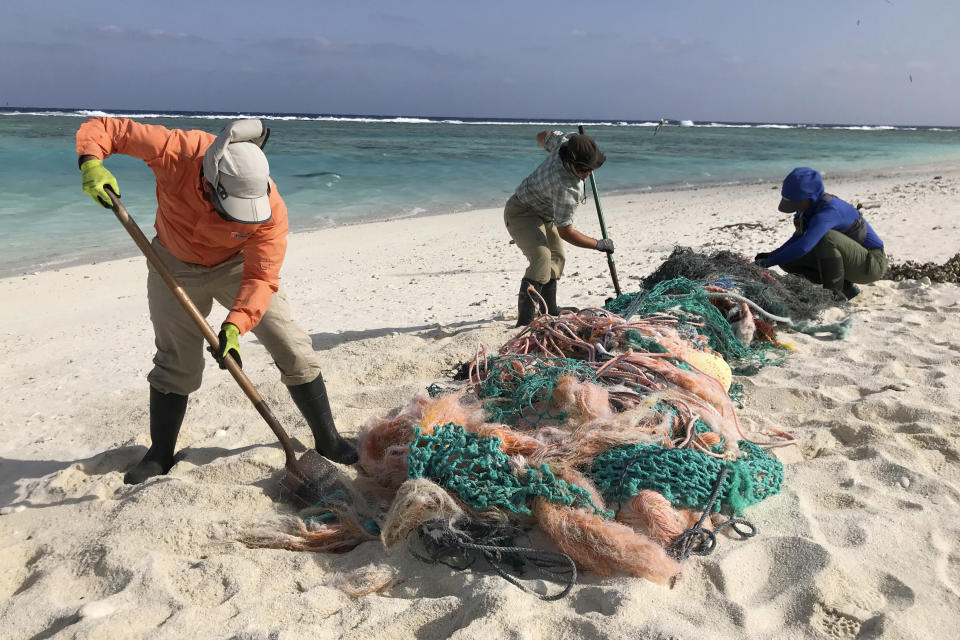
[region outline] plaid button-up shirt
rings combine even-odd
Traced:
[[[523,204],[529,207],[545,220],[551,220],[559,227],[569,226],[572,222],[573,216],[577,206],[585,201],[584,182],[567,168],[559,157],[558,149],[570,136],[560,131],[551,131],[544,140],[544,146],[549,155],[517,188],[515,195]]]

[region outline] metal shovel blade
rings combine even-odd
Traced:
[[[340,473],[335,464],[320,454],[314,449],[308,449],[296,462],[296,466],[288,465],[281,484],[304,507],[314,506],[325,503],[327,497],[338,491]]]

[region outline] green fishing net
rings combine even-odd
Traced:
[[[624,294],[606,304],[605,309],[628,319],[634,315],[642,317],[667,314],[679,320],[681,334],[685,331],[706,336],[710,347],[721,354],[736,375],[751,375],[765,365],[782,365],[786,356],[777,346],[764,342],[746,346],[736,337],[729,322],[711,301],[700,284],[684,278],[678,278],[661,282],[649,291]]]
[[[624,335],[629,347],[638,352],[655,353],[667,353],[668,349],[653,338],[644,337],[639,331],[632,329],[625,332]],[[636,294],[626,294],[625,296],[621,296],[621,298],[634,295]],[[614,304],[619,298],[612,301],[610,304]]]
[[[562,376],[574,376],[581,382],[595,379],[595,371],[589,364],[581,360],[525,354],[492,356],[487,361],[487,373],[480,390],[480,397],[487,400],[485,407],[489,421],[513,426],[524,425],[532,427],[547,418],[561,422],[567,417],[561,413],[552,413],[550,406],[553,392]]]
[[[652,490],[661,494],[674,506],[701,510],[706,505],[720,472],[721,465],[726,465],[729,470],[714,508],[719,511],[724,504],[733,513],[740,516],[747,507],[779,492],[784,479],[782,464],[753,443],[741,439],[739,446],[746,455],[733,461],[722,460],[693,449],[678,449],[644,444],[628,445],[609,450],[596,458],[588,475],[609,504],[628,501],[642,490]]]
[[[435,428],[433,435],[423,434],[420,428],[415,428],[407,459],[408,479],[426,478],[455,493],[465,502],[477,510],[503,508],[515,513],[531,515],[527,502],[537,495],[559,504],[581,508],[588,508],[605,517],[612,517],[612,513],[595,506],[587,489],[568,483],[554,475],[546,463],[537,468],[528,465],[516,476],[509,463],[509,457],[500,450],[501,439],[492,436],[484,437],[465,431],[463,427],[453,422]]]

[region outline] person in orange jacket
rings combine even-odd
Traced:
[[[229,352],[242,367],[238,337],[252,331],[272,355],[292,398],[312,431],[317,451],[331,460],[351,465],[358,459],[355,447],[337,433],[320,367],[309,336],[292,321],[289,306],[278,276],[285,255],[288,224],[286,207],[269,175],[269,164],[262,150],[270,131],[258,120],[233,121],[217,136],[198,130],[179,130],[135,122],[129,119],[104,117],[86,120],[77,131],[76,144],[84,191],[105,208],[113,206],[106,188],[119,195],[117,180],[101,163],[113,153],[142,158],[155,173],[157,204],[155,249],[203,314],[210,313],[214,299],[229,310],[219,334],[220,352],[209,349],[223,369],[223,357]],[[201,386],[204,337],[155,270],[149,265],[147,292],[156,345],[153,368],[147,376],[150,387],[150,447],[142,460],[125,474],[124,482],[134,485],[167,472],[175,463],[175,446],[190,394]]]

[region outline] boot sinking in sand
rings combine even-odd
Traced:
[[[288,387],[289,393],[307,422],[313,435],[317,452],[332,461],[347,465],[354,464],[359,458],[354,444],[340,436],[334,422],[322,374],[319,374],[312,382]]]
[[[536,296],[531,295],[528,291],[528,287],[533,287],[537,293],[542,295],[542,289],[547,286],[523,277],[518,295],[518,314],[516,327],[528,326],[540,313],[546,311],[541,309],[540,301],[534,302]]]
[[[150,386],[150,427],[151,445],[143,459],[125,474],[123,479],[125,484],[139,484],[151,477],[166,474],[175,463],[174,456],[176,443],[186,409],[188,396],[171,393],[163,393]]]

